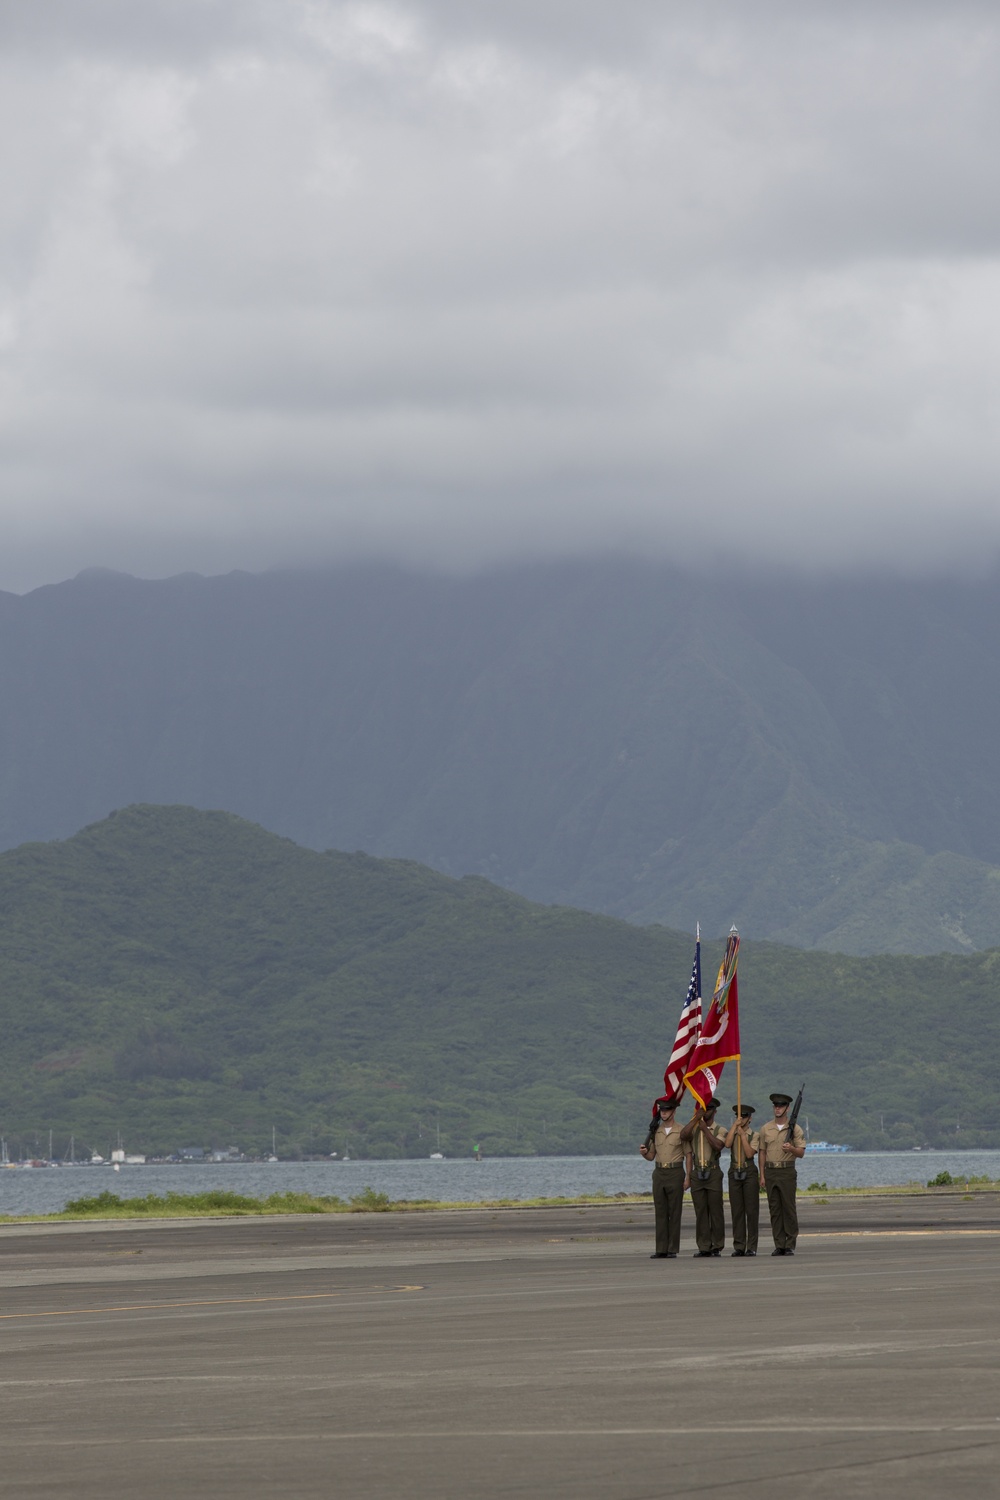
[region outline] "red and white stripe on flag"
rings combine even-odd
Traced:
[[[690,980],[671,1053],[664,1076],[664,1088],[666,1095],[680,1097],[683,1091],[683,1081],[700,1035],[702,1011],[700,959],[700,942],[698,942]]]

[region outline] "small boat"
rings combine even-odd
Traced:
[[[806,1153],[846,1153],[852,1149],[847,1145],[843,1144],[830,1143],[822,1140],[814,1142],[808,1142],[805,1147]]]
[[[430,1154],[429,1160],[444,1160],[445,1158],[443,1153],[439,1152],[435,1152]]]

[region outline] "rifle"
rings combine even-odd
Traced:
[[[788,1143],[794,1145],[794,1132],[803,1101],[804,1082],[800,1087],[791,1112],[788,1122],[788,1132],[787,1139]]]

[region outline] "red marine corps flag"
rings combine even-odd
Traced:
[[[729,935],[725,956],[719,970],[711,1005],[702,1026],[697,1045],[690,1058],[683,1081],[700,1107],[704,1107],[716,1093],[724,1062],[740,1058],[737,973],[738,954],[740,941],[737,930],[733,926]]]

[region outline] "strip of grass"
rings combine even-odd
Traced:
[[[260,1198],[220,1190],[196,1194],[169,1193],[163,1196],[121,1197],[107,1190],[96,1196],[70,1200],[62,1211],[46,1215],[7,1215],[0,1218],[5,1223],[91,1219],[220,1217],[377,1212],[421,1212],[446,1210],[507,1209],[552,1206],[597,1206],[615,1203],[641,1203],[651,1195],[601,1194],[562,1198],[506,1199],[472,1202],[436,1200],[391,1200],[386,1193],[367,1187],[347,1200],[334,1196],[320,1196],[299,1192],[276,1193]]]
[[[367,1188],[349,1201],[333,1196],[325,1197],[299,1192],[275,1193],[262,1198],[219,1190],[195,1194],[168,1193],[164,1196],[150,1194],[144,1197],[123,1198],[109,1191],[93,1196],[68,1201],[62,1212],[48,1217],[67,1218],[233,1216],[352,1212],[385,1212],[392,1206],[388,1195]]]
[[[1000,1191],[1000,1181],[995,1181],[985,1176],[953,1177],[943,1173],[925,1184],[915,1180],[902,1184],[879,1186],[863,1186],[829,1187],[824,1183],[814,1183],[807,1186],[804,1191],[811,1196],[820,1194],[824,1197],[914,1196],[936,1196],[962,1190],[969,1193],[994,1193]]]

